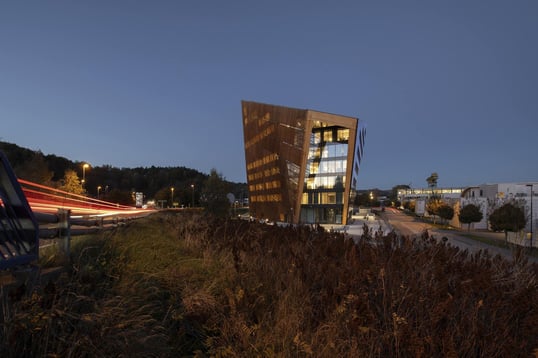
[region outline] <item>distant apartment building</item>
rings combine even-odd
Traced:
[[[305,109],[299,109],[247,101],[242,101],[242,107],[245,153],[250,211],[253,217],[278,222],[334,224],[346,224],[349,216],[350,196],[352,189],[356,189],[360,163],[363,153],[365,130],[357,118],[332,114]]]

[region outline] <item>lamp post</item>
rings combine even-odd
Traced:
[[[532,244],[533,224],[533,219],[534,219],[532,215],[532,199],[533,195],[532,188],[533,184],[527,184],[527,186],[531,188],[531,251],[532,249]]]
[[[174,206],[173,198],[174,194],[174,189],[172,186],[171,191],[171,205],[173,209]]]
[[[194,207],[194,184],[191,184],[192,194],[192,202],[191,207]]]
[[[100,191],[102,188],[103,187],[99,186],[97,188],[97,197],[98,201],[100,197]]]
[[[83,166],[83,174],[82,183],[83,187],[85,183],[85,173],[86,169],[90,167],[91,166],[87,163],[84,163]]]

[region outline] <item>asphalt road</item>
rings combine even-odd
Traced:
[[[467,250],[471,253],[477,252],[481,250],[487,250],[493,255],[500,255],[506,258],[513,259],[515,253],[511,250],[495,246],[463,236],[463,232],[456,230],[444,230],[438,229],[431,225],[413,216],[407,215],[399,210],[391,208],[387,208],[385,212],[381,213],[381,217],[400,235],[412,237],[419,237],[426,229],[429,235],[440,241],[445,237],[448,243],[463,250]],[[473,235],[487,238],[491,240],[502,240],[503,233],[496,233],[476,231]],[[538,257],[528,256],[529,262],[534,262],[538,263]]]

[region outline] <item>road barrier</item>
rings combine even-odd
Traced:
[[[71,236],[91,234],[99,231],[116,227],[130,220],[148,215],[154,210],[139,209],[67,192],[17,178],[4,153],[0,152],[0,271],[15,268],[19,270],[37,261],[39,254],[39,239],[60,239],[64,253],[69,257],[70,247]]]
[[[70,243],[73,236],[93,234],[103,230],[112,229],[125,224],[129,221],[140,217],[139,215],[113,216],[100,216],[72,217],[70,209],[65,209],[59,208],[56,214],[35,213],[36,220],[39,224],[39,230],[38,235],[40,239],[59,239],[61,243],[61,248],[64,254],[68,257],[70,253]]]

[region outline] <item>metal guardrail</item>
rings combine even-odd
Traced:
[[[0,270],[8,269],[35,261],[38,257],[39,245],[39,231],[37,222],[17,179],[7,159],[4,154],[0,151]]]
[[[71,210],[67,209],[58,209],[57,214],[53,214],[35,213],[36,219],[39,224],[39,231],[38,235],[40,239],[60,239],[63,252],[68,256],[70,252],[70,244],[72,236],[93,234],[103,230],[114,228],[125,223],[129,220],[138,218],[135,216],[111,216],[107,217],[99,216],[88,216],[84,218],[71,217]]]
[[[151,211],[135,210],[130,207],[85,197],[23,180],[17,178],[4,154],[0,151],[0,271],[24,266],[36,262],[39,256],[39,239],[60,239],[64,253],[69,255],[71,236],[91,234],[102,230],[116,227],[132,219],[147,215]],[[33,212],[34,205],[38,208],[38,212]],[[46,210],[41,213],[40,209]]]

